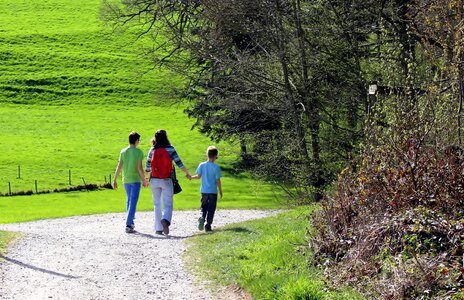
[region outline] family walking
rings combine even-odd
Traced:
[[[200,179],[201,209],[198,225],[199,230],[211,231],[212,224],[217,204],[218,191],[221,199],[223,195],[221,183],[221,172],[219,167],[215,162],[218,156],[218,149],[213,146],[207,147],[207,161],[200,163],[194,176],[190,174],[174,148],[170,143],[165,130],[157,130],[151,142],[152,146],[149,150],[144,169],[142,163],[144,155],[138,147],[140,140],[140,135],[134,131],[129,134],[129,145],[121,150],[112,185],[114,189],[118,188],[117,179],[122,170],[122,180],[126,194],[126,207],[127,215],[125,232],[130,233],[135,233],[135,216],[136,208],[142,184],[145,188],[150,186],[154,205],[154,229],[157,234],[168,235],[172,219],[175,175],[175,168],[173,162],[183,171],[188,179]]]

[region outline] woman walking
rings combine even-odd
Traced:
[[[155,225],[155,230],[157,234],[169,234],[169,227],[171,224],[173,208],[173,183],[172,178],[174,170],[173,168],[172,161],[185,173],[187,178],[190,179],[191,175],[183,164],[175,149],[170,143],[165,130],[160,129],[156,131],[154,138],[152,140],[152,146],[147,156],[146,167],[145,169],[150,179],[150,186],[154,203]]]

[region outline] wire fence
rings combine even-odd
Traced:
[[[52,188],[40,189],[39,180],[35,179],[31,182],[32,189],[13,189],[12,185],[12,181],[7,181],[8,188],[7,192],[0,192],[0,197],[17,196],[21,196],[39,194],[56,193],[87,190],[85,191],[92,191],[104,189],[111,189],[112,187],[111,183],[112,175],[104,176],[103,175],[104,179],[103,183],[86,183],[85,177],[80,177],[82,184],[73,185],[73,178],[71,169],[68,170],[68,185],[70,186],[59,188]],[[18,165],[17,174],[16,179],[21,179],[21,165]]]

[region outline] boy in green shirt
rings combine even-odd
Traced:
[[[119,157],[119,161],[115,173],[113,183],[113,188],[118,189],[117,178],[122,169],[122,180],[126,194],[126,209],[127,213],[125,233],[131,233],[135,232],[135,227],[134,222],[136,207],[140,193],[141,183],[143,182],[144,187],[148,186],[148,182],[145,178],[142,165],[143,155],[143,151],[136,147],[140,144],[140,135],[134,131],[129,134],[129,146],[121,150]]]

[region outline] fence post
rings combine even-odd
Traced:
[[[84,184],[85,189],[88,191],[89,191],[85,181],[83,176],[82,179],[82,180]]]
[[[71,169],[69,169],[68,175],[69,181],[69,185],[72,185],[71,180]]]
[[[35,189],[37,195],[38,193],[38,183],[36,179],[35,181]]]
[[[9,196],[11,196],[11,182],[8,182],[9,190]]]
[[[18,179],[22,178],[21,177],[21,171],[20,164],[18,164]]]

